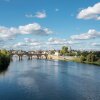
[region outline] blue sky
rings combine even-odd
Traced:
[[[74,49],[79,49],[92,50],[90,49],[100,50],[100,1],[98,0],[48,0],[0,0],[0,48],[11,49],[24,49],[28,50],[39,49],[58,49],[62,47],[63,45],[70,46]]]

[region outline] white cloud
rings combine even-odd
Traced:
[[[47,44],[50,45],[63,45],[67,43],[65,39],[53,38],[49,38]]]
[[[24,38],[24,40],[27,44],[28,43],[34,42],[34,40],[30,38]]]
[[[28,18],[33,18],[34,16],[35,15],[29,14],[24,15]]]
[[[56,38],[49,38],[47,44],[50,45],[67,45],[78,44],[80,42],[69,40]]]
[[[17,43],[13,43],[9,44],[8,42],[8,44],[3,46],[2,44],[0,47],[2,48],[9,49],[24,50],[40,50],[41,48],[41,50],[56,49],[61,49],[62,46],[66,46],[71,47],[78,50],[80,48],[85,49],[83,50],[88,50],[89,49],[94,50],[92,49],[96,50],[100,49],[99,46],[100,48],[100,43],[97,43],[95,40],[94,43],[88,42],[90,43],[87,43],[79,41],[73,40],[69,40],[58,38],[49,38],[49,39],[44,41],[42,40],[36,40],[33,38],[24,38],[24,41],[21,41]]]
[[[33,24],[28,24],[23,26],[19,26],[16,28],[17,27],[13,27],[7,28],[9,27],[0,26],[0,39],[6,39],[13,38],[15,36],[21,34],[19,35],[24,34],[29,34],[42,35],[48,35],[54,32],[52,32],[52,31],[47,28],[43,28],[40,24],[36,23],[31,23]]]
[[[11,48],[15,49],[19,49],[26,50],[24,49],[30,50],[34,50],[38,48],[39,49],[41,47],[43,47],[43,42],[39,41],[34,41],[33,39],[27,38],[28,42],[26,42],[26,38],[24,42],[20,42],[13,44]],[[32,40],[31,41],[31,42],[28,41]]]
[[[100,46],[100,43],[92,43],[93,46]]]
[[[36,13],[35,17],[40,18],[46,18],[46,16],[47,16],[45,11],[40,11],[42,12],[36,12]]]
[[[0,39],[12,38],[14,35],[15,37],[15,34],[19,31],[17,29],[13,27],[9,28],[2,26],[0,26]]]
[[[53,32],[47,28],[45,28],[43,29],[45,33],[50,34],[54,33]]]
[[[85,9],[81,10],[77,16],[78,19],[93,19],[100,20],[100,2],[97,3],[93,6],[91,8],[91,6]]]
[[[19,26],[18,31],[19,29],[19,33],[24,34],[32,34],[33,33],[34,35],[34,32],[39,30],[43,30],[39,24],[38,23],[35,23],[26,25],[23,26]]]
[[[36,12],[35,15],[29,14],[24,15],[28,18],[34,18],[34,17],[42,19],[47,17],[47,15],[45,11],[44,10],[42,11]]]
[[[52,38],[50,38],[46,41],[39,40],[35,40],[31,38],[24,38],[24,42],[19,42],[14,44],[12,48],[17,49],[21,48],[19,49],[27,48],[29,51],[30,47],[32,49],[48,49],[49,48],[50,50],[50,46],[51,47],[56,49],[57,47],[61,48],[62,46],[67,45],[67,46],[72,45],[77,43],[79,42],[71,41],[72,40],[67,41],[66,39]]]
[[[19,42],[13,45],[14,48],[24,46],[28,46],[28,44],[21,42]]]
[[[23,47],[26,46],[24,47],[36,46],[40,46],[41,44],[38,40],[37,42],[27,43],[23,42],[19,42],[13,45],[13,47]]]
[[[86,33],[84,33],[79,35],[75,35],[71,36],[71,39],[78,40],[85,40],[94,38],[99,37],[100,37],[100,32],[97,31],[93,29],[91,29]]]

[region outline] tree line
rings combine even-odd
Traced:
[[[4,50],[0,50],[0,70],[2,70],[4,68],[8,67],[8,66],[10,62],[10,53],[8,51]]]
[[[63,46],[61,50],[58,50],[61,57],[62,56],[73,56],[74,60],[75,61],[84,63],[88,63],[100,65],[100,51],[87,51],[73,50],[70,49],[70,51],[67,46]],[[50,52],[52,53],[53,55],[55,51],[54,50]]]

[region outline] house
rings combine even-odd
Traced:
[[[55,55],[54,53],[55,56],[60,56],[60,55],[59,51],[55,51]]]

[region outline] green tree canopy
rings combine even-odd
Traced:
[[[68,47],[67,46],[63,46],[61,51],[60,52],[61,55],[66,55],[68,52]]]

